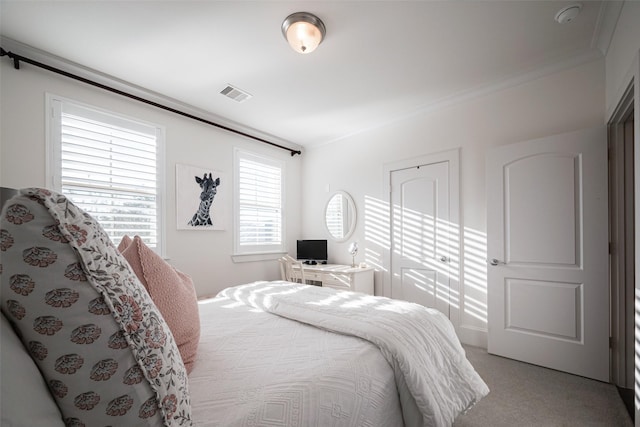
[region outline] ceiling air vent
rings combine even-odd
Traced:
[[[231,85],[227,85],[220,93],[237,102],[242,102],[252,97],[252,95]]]

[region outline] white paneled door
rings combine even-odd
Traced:
[[[391,171],[392,246],[391,263],[391,297],[421,304],[425,306],[438,309],[449,316],[449,271],[450,247],[449,162],[444,161],[415,167]]]
[[[491,353],[603,381],[609,381],[609,313],[607,167],[605,128],[596,128],[495,148],[489,152],[487,160],[487,177],[488,289],[489,321],[488,349]]]

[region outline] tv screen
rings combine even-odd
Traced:
[[[325,261],[328,259],[327,252],[327,240],[297,240],[297,259],[302,260]]]

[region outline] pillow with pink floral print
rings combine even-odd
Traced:
[[[6,203],[0,218],[0,249],[2,253],[0,275],[0,308],[19,333],[23,344],[38,367],[61,412],[65,425],[192,425],[186,371],[173,337],[163,317],[125,260],[96,221],[62,195],[43,189],[26,189]]]

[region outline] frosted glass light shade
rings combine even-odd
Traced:
[[[322,41],[325,34],[325,27],[321,20],[314,15],[304,12],[299,12],[291,15],[286,18],[282,25],[282,31],[290,46],[298,53],[307,54],[313,52]]]

